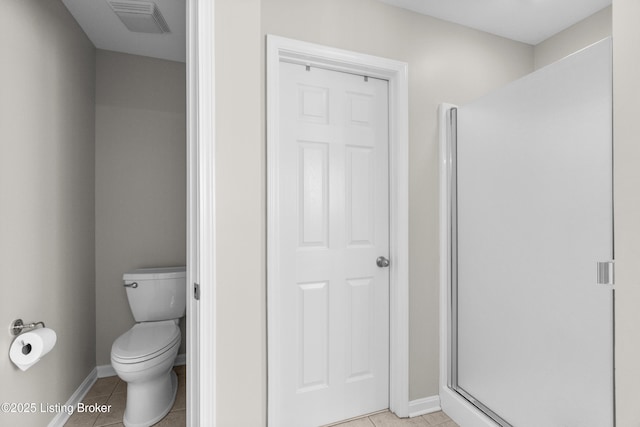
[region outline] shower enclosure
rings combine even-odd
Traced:
[[[441,183],[442,333],[441,400],[443,409],[465,427],[484,426],[543,427],[614,427],[613,310],[612,82],[610,39],[606,39],[470,103],[461,107],[443,106],[441,110]]]

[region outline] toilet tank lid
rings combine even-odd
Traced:
[[[186,277],[186,270],[185,266],[179,266],[177,267],[147,268],[142,268],[131,271],[127,273],[123,274],[123,280],[127,281],[134,280],[146,280],[169,279],[182,278]]]

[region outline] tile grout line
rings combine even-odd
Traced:
[[[122,380],[117,376],[110,376],[116,379],[116,382],[111,390],[107,395],[106,393],[99,396],[94,396],[90,398],[94,399],[105,398],[105,403],[110,401],[112,397],[116,394],[126,394],[126,391],[117,393],[118,388]],[[186,412],[186,408],[172,408],[167,415],[171,413]],[[97,427],[99,420],[99,415],[93,420],[92,427]],[[103,426],[108,427],[114,426],[122,422],[116,422],[109,424]],[[96,383],[89,389],[88,394],[96,387]],[[176,372],[179,381],[180,375]],[[186,373],[182,373],[182,375],[186,375]],[[108,376],[103,378],[109,378]],[[178,398],[176,395],[176,399]]]

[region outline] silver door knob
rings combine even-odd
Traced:
[[[378,267],[388,267],[390,264],[389,260],[385,257],[383,256],[381,256],[376,259],[376,263]]]

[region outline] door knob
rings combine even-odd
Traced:
[[[376,263],[378,267],[388,267],[390,264],[389,260],[385,257],[383,256],[381,256],[376,259]]]

